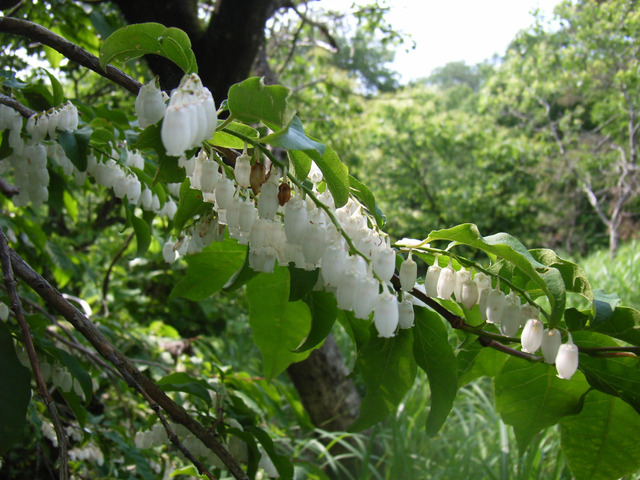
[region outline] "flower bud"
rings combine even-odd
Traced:
[[[255,195],[257,195],[260,193],[262,184],[265,182],[265,167],[263,163],[256,162],[251,166],[250,179],[250,185]]]
[[[245,152],[236,158],[234,173],[236,181],[242,188],[249,188],[250,184],[250,179],[251,169],[250,158]]]
[[[527,353],[534,354],[540,347],[542,343],[544,325],[537,319],[529,319],[525,325],[521,337],[522,351]]]
[[[560,332],[556,329],[545,329],[543,332],[541,346],[544,359],[545,363],[551,364],[555,363],[556,357],[561,344],[561,336]]]
[[[0,320],[5,321],[8,319],[9,315],[9,310],[8,306],[4,303],[0,301]]]
[[[578,367],[579,357],[578,347],[572,343],[571,337],[567,343],[560,345],[555,361],[559,379],[560,378],[569,380],[576,371]]]
[[[280,206],[284,206],[290,200],[291,196],[291,189],[290,184],[282,182],[278,187],[278,202]]]
[[[412,255],[410,251],[408,257],[408,258],[402,262],[400,269],[399,276],[401,286],[402,290],[406,292],[410,292],[413,288],[416,282],[417,276],[417,266],[416,262],[412,259]]]
[[[435,257],[434,264],[428,268],[425,280],[425,291],[426,295],[432,298],[437,297],[437,287],[439,279],[442,269],[438,264],[438,256],[436,253]]]
[[[467,271],[464,267],[456,272],[455,281],[455,287],[453,293],[455,297],[457,302],[461,303],[462,295],[461,291],[463,283],[471,280],[471,272]]]

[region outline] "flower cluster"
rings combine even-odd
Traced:
[[[217,114],[213,98],[209,90],[203,86],[198,75],[193,74],[183,78],[178,88],[172,92],[169,104],[165,112],[161,130],[162,141],[168,155],[179,157],[187,150],[200,146],[204,140],[211,138],[217,126]],[[162,118],[158,98],[158,93],[153,90],[148,94],[146,89],[139,94],[139,104],[144,106],[136,110],[144,112],[143,117],[139,116],[139,121],[151,121],[157,117]],[[150,118],[144,117],[151,110],[159,112]]]
[[[545,363],[556,364],[559,378],[569,379],[578,368],[578,349],[573,343],[570,336],[567,343],[561,345],[561,333],[556,329],[545,329],[543,324],[539,319],[540,309],[529,303],[522,303],[520,297],[513,291],[507,294],[502,291],[498,282],[496,287],[492,287],[491,278],[482,272],[474,274],[463,267],[457,271],[453,268],[451,257],[447,267],[441,268],[438,262],[438,254],[436,254],[434,264],[427,269],[424,286],[425,295],[444,300],[454,300],[470,311],[477,304],[483,320],[498,327],[503,335],[513,337],[522,329],[521,340],[523,352],[534,354],[541,348]],[[411,285],[411,280],[415,280],[415,265],[410,254],[408,259],[403,262],[400,269],[400,278],[403,290]],[[409,272],[407,278],[403,281],[403,271]],[[400,243],[410,245],[411,241],[406,239]]]

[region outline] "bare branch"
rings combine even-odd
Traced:
[[[30,330],[23,313],[20,300],[16,288],[16,281],[14,275],[10,258],[8,241],[0,227],[0,258],[5,285],[10,299],[11,307],[22,333],[24,343],[32,368],[39,393],[42,397],[50,413],[58,441],[59,453],[59,473],[60,479],[65,480],[69,479],[68,459],[68,442],[55,404],[46,385],[38,359],[35,350]]]
[[[119,85],[136,95],[141,87],[141,83],[131,77],[115,67],[108,65],[105,70],[100,65],[98,58],[80,47],[45,28],[30,21],[8,17],[0,17],[0,32],[8,33],[23,36],[32,40],[37,41],[56,50],[67,58],[74,61],[79,64],[88,68]]]
[[[218,456],[236,479],[248,480],[248,477],[236,460],[214,434],[190,416],[186,410],[175,402],[153,382],[139,371],[126,356],[116,349],[85,315],[70,303],[40,275],[36,272],[13,250],[9,248],[9,253],[14,270],[49,306],[57,311],[68,321],[88,340],[101,356],[113,364],[128,384],[137,389],[136,385],[145,392],[147,396],[160,406],[177,423],[182,424]]]

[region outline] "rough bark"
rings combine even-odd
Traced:
[[[307,359],[302,362],[290,365],[287,370],[314,425],[329,431],[344,431],[357,417],[359,413],[360,397],[351,379],[347,378],[349,372],[346,367],[342,356],[332,335],[330,335],[321,348],[314,351]]]

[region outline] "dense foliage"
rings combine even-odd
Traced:
[[[451,65],[424,81],[397,91],[396,79],[383,66],[396,39],[374,9],[358,11],[356,33],[334,41],[336,47],[352,40],[353,55],[330,57],[316,42],[301,46],[308,63],[286,48],[290,25],[296,36],[315,25],[308,11],[275,18],[268,45],[283,82],[297,78],[295,91],[252,77],[230,86],[226,98],[215,98],[201,80],[195,44],[183,30],[152,22],[120,27],[116,8],[101,10],[50,2],[26,6],[19,15],[0,17],[5,57],[0,98],[0,229],[0,255],[5,289],[0,293],[0,476],[8,478],[166,478],[179,475],[246,478],[399,478],[473,475],[477,468],[523,478],[618,478],[640,469],[637,289],[622,292],[624,301],[579,266],[547,248],[527,248],[506,229],[534,244],[565,244],[568,233],[606,233],[613,253],[626,226],[636,222],[637,189],[635,96],[636,5],[618,0],[600,6],[588,1],[562,6],[563,27],[548,31],[540,24],[516,39],[500,67]],[[348,433],[327,432],[281,374],[332,341],[333,329],[363,397]],[[171,62],[185,75],[175,89],[162,92],[141,57],[150,53]],[[632,284],[638,259],[631,242],[615,274]],[[474,421],[480,411],[500,428],[498,445]],[[448,448],[447,432],[467,437],[466,448]],[[54,7],[74,21],[63,28],[49,12]],[[308,82],[316,69],[336,73],[325,81]],[[48,58],[49,67],[24,69],[37,57]],[[421,428],[402,419],[409,410]],[[345,416],[345,405],[336,405],[335,417]],[[70,43],[37,24],[57,29]]]

